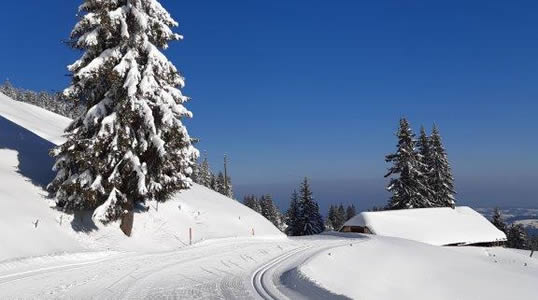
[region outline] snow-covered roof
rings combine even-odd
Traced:
[[[363,212],[346,222],[343,226],[357,226],[368,227],[372,233],[378,235],[396,237],[413,240],[435,245],[464,244],[469,244],[493,242],[506,240],[506,235],[495,227],[483,216],[471,208],[463,206],[464,207],[448,208],[431,208],[396,210],[373,212]]]

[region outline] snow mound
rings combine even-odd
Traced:
[[[495,227],[483,216],[469,207],[456,207],[455,209],[449,208],[430,208],[395,210],[375,212],[363,212],[346,222],[343,226],[356,226],[367,227],[374,234],[384,236],[397,237],[435,245],[468,244],[473,244],[506,241],[506,235]]]
[[[373,236],[367,241],[325,251],[312,258],[299,269],[302,274],[322,287],[336,294],[342,294],[353,299],[408,299],[417,300],[436,299],[440,300],[449,299],[471,300],[476,299],[532,299],[536,297],[538,277],[538,259],[530,258],[528,251],[524,253],[502,248],[454,247],[439,247],[408,240],[377,236]]]
[[[84,247],[77,242],[71,234],[71,228],[59,226],[61,213],[51,209],[45,197],[46,193],[40,188],[34,185],[17,172],[18,167],[17,152],[10,150],[0,149],[0,203],[2,207],[0,211],[0,261],[21,257],[32,256],[37,256],[56,253],[81,251]]]
[[[119,221],[105,226],[98,222],[91,221],[91,214],[84,215],[85,220],[84,227],[94,227],[99,230],[93,230],[89,233],[79,235],[83,243],[96,250],[104,250],[111,249],[125,251],[166,251],[176,249],[211,239],[248,237],[257,238],[281,238],[285,237],[272,223],[254,211],[235,200],[231,199],[202,186],[195,184],[191,189],[180,192],[172,199],[164,203],[148,202],[147,207],[139,207],[135,213],[132,237],[126,237],[119,229]]]
[[[190,244],[192,235],[192,243],[219,238],[249,237],[256,238],[285,238],[281,232],[262,216],[234,200],[196,184],[192,189],[180,192],[169,201],[161,204],[149,203],[147,207],[138,207],[135,216],[132,238],[124,236],[116,222],[106,226],[92,220],[92,212],[83,212],[72,215],[65,214],[50,208],[49,201],[43,187],[55,176],[51,169],[54,162],[48,155],[48,150],[56,144],[64,142],[63,130],[72,120],[29,104],[18,102],[0,94],[0,183],[0,202],[2,206],[0,213],[0,261],[12,260],[17,258],[94,250],[149,251],[173,250]]]
[[[38,136],[55,144],[62,144],[66,139],[63,137],[64,129],[70,124],[72,120],[41,108],[30,104],[13,100],[0,92],[0,115],[6,119],[32,132]]]

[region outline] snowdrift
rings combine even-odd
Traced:
[[[447,299],[473,300],[478,299],[524,299],[536,297],[538,277],[538,259],[529,257],[529,252],[520,252],[516,250],[499,248],[457,247],[438,247],[404,239],[374,236],[366,242],[355,243],[342,247],[322,252],[308,261],[298,270],[306,277],[336,294],[342,294],[353,299],[410,299],[414,300]]]
[[[430,208],[397,210],[374,212],[363,212],[348,221],[344,225],[343,230],[351,226],[367,227],[373,234],[385,236],[396,237],[422,242],[434,245],[471,244],[488,243],[506,241],[506,235],[495,227],[483,216],[469,207],[456,207],[455,209],[449,208]]]
[[[48,156],[48,150],[55,145],[64,142],[63,130],[71,120],[35,106],[12,100],[0,93],[0,203],[3,207],[0,211],[0,261],[23,257],[93,250],[152,251],[172,250],[189,245],[191,241],[194,243],[209,239],[242,237],[265,238],[286,237],[265,218],[234,200],[201,186],[196,185],[190,190],[182,191],[167,203],[148,203],[147,207],[138,207],[135,216],[132,238],[127,238],[119,229],[119,225],[114,223],[107,226],[94,222],[91,218],[91,212],[84,212],[73,215],[68,215],[50,208],[49,201],[43,188],[55,174],[51,170],[54,161]]]

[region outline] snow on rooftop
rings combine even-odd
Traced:
[[[355,226],[368,227],[373,234],[384,236],[396,237],[413,240],[435,245],[464,244],[471,244],[501,241],[506,241],[506,235],[495,227],[483,216],[469,207],[463,206],[454,208],[431,208],[396,210],[375,212],[363,212],[346,222],[343,226]]]

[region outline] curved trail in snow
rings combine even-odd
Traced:
[[[253,274],[251,280],[252,289],[255,291],[257,297],[264,300],[275,299],[350,299],[343,296],[334,294],[320,287],[300,273],[299,268],[306,262],[313,257],[327,250],[348,246],[365,240],[350,238],[340,238],[334,237],[337,239],[324,239],[317,241],[312,241],[306,245],[283,254],[258,268]]]
[[[342,246],[359,240],[330,236],[317,236],[315,237],[294,239],[248,239],[244,238],[216,240],[170,252],[154,253],[119,253],[106,257],[69,262],[53,261],[45,265],[29,264],[19,268],[5,269],[0,263],[0,298],[5,299],[19,298],[30,299],[89,299],[135,299],[158,298],[187,299],[250,299],[254,298],[271,299],[318,299],[336,296],[323,290],[299,275],[297,268],[315,254],[328,248]]]

